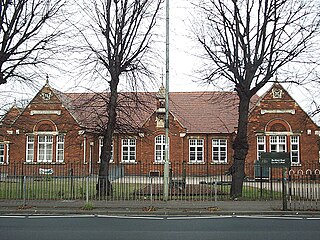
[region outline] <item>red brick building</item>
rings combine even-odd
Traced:
[[[99,157],[102,140],[101,133],[106,121],[106,98],[104,93],[97,94],[89,93],[62,93],[50,87],[48,82],[30,102],[26,108],[20,109],[14,105],[2,120],[0,130],[0,164],[10,167],[19,164],[30,167],[35,174],[50,170],[52,165],[65,175],[69,170],[70,163],[78,166],[76,174],[89,174],[99,167]],[[232,162],[232,143],[236,132],[238,113],[238,98],[235,92],[183,92],[170,94],[169,156],[173,168],[175,163],[184,163],[190,166],[197,166],[203,172],[208,171],[209,167],[218,165],[227,166]],[[308,162],[319,162],[319,128],[279,84],[275,84],[266,94],[259,98],[254,96],[249,121],[249,142],[250,148],[246,163],[254,163],[259,157],[259,153],[263,151],[285,151],[291,153],[291,161],[293,166],[304,164]],[[121,164],[126,165],[145,164],[143,169],[139,169],[140,173],[146,174],[162,165],[164,160],[165,131],[164,126],[164,90],[162,87],[158,93],[120,93],[119,100],[118,127],[113,139],[113,157],[111,165]]]

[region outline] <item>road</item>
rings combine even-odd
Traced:
[[[227,239],[252,239],[257,240],[270,239],[274,240],[279,239],[301,240],[316,239],[320,236],[320,218],[281,217],[243,216],[183,217],[146,217],[86,216],[0,216],[0,240],[33,240],[42,239],[47,240],[56,239],[61,240],[104,239],[119,240],[125,239],[136,240],[149,239],[153,240],[164,239],[186,240]]]

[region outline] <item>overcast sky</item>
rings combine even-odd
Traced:
[[[190,29],[194,11],[192,4],[185,0],[171,0],[170,3],[170,91],[205,91],[214,89],[208,86],[199,85],[199,82],[196,82],[198,75],[196,71],[201,64],[201,59],[193,55],[201,53],[202,50],[195,40],[192,39],[193,35]],[[9,99],[11,102],[14,98],[21,99],[32,98],[35,94],[41,85],[45,84],[45,74],[42,83],[35,88],[22,87],[15,84],[0,85],[1,96],[0,100],[4,101]],[[49,73],[50,84],[59,90],[64,91],[69,91],[75,81],[63,73],[54,71],[54,72]],[[295,99],[307,112],[311,110],[310,96],[301,88],[285,85],[285,86],[289,92]],[[162,23],[163,38],[160,50],[165,57],[165,25]],[[158,79],[158,85],[161,85],[161,72],[165,70],[164,59],[161,58],[162,66],[159,66]],[[261,95],[271,85],[269,85],[258,93]],[[315,120],[319,123],[319,117]],[[158,89],[152,89],[155,91]]]

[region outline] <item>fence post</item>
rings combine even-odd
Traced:
[[[153,191],[153,185],[152,187],[153,183],[153,178],[154,177],[150,176],[150,182],[151,180],[150,189],[150,193],[151,205],[152,205]]]
[[[26,176],[23,176],[22,180],[23,178],[23,206],[27,206],[26,201]]]
[[[285,168],[282,168],[282,190],[283,206],[283,211],[287,211],[288,210],[287,205],[287,196],[286,181],[287,168],[283,167]]]
[[[259,163],[260,167],[259,166],[260,174],[260,199],[262,199],[263,195],[262,188],[263,190],[263,181],[262,183],[263,179],[263,175],[262,177],[263,172],[261,163]]]
[[[70,185],[71,199],[75,198],[74,197],[74,192],[73,194],[74,190],[73,177],[73,169],[72,166],[69,170]]]
[[[86,202],[88,205],[89,201],[89,176],[87,176],[86,179]]]
[[[215,197],[214,195],[215,206],[217,206],[217,192],[218,194],[217,187],[217,180],[214,180],[214,193]]]

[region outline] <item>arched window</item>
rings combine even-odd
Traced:
[[[159,135],[155,137],[155,162],[159,163],[163,163],[165,160],[165,147],[166,143],[165,139],[165,135]]]
[[[32,133],[27,134],[26,139],[26,162],[42,162],[49,163],[53,162],[62,163],[64,162],[64,158],[65,134],[59,133],[57,127],[53,121],[49,120],[42,120],[35,125]]]
[[[260,159],[261,152],[290,152],[291,160],[291,165],[300,165],[300,149],[299,142],[300,144],[299,138],[300,138],[299,134],[294,134],[291,127],[289,123],[283,119],[277,118],[272,120],[268,122],[265,128],[265,134],[257,136],[257,158]]]

